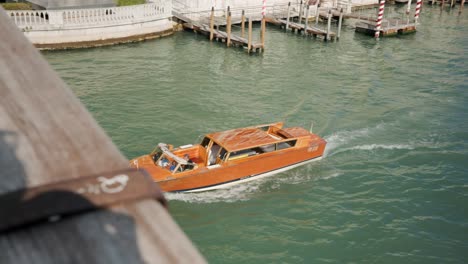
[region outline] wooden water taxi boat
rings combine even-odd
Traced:
[[[207,134],[199,145],[186,145],[175,148],[161,142],[156,149],[149,154],[138,157],[130,161],[130,167],[145,169],[165,192],[197,192],[229,187],[233,185],[267,176],[293,168],[321,158],[325,149],[326,141],[320,137],[300,127],[283,128],[283,122],[237,129]]]

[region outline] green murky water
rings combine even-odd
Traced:
[[[456,11],[442,11],[437,7],[426,6],[421,17],[422,24],[416,34],[376,41],[369,37],[357,34],[347,24],[338,43],[326,43],[286,33],[272,27],[267,30],[267,51],[261,56],[247,56],[242,50],[230,49],[189,32],[179,32],[173,36],[154,41],[94,49],[43,53],[48,60],[84,103],[128,158],[149,152],[159,141],[179,145],[195,142],[203,133],[282,120],[291,125],[314,126],[314,131],[329,141],[324,160],[264,179],[229,189],[198,194],[169,194],[172,215],[210,263],[464,263],[468,258],[468,59],[468,11],[458,17]]]

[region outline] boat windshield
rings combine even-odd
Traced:
[[[168,169],[173,172],[181,171],[185,168],[187,168],[191,165],[193,169],[193,163],[190,162],[180,157],[179,157],[170,151],[167,144],[161,143],[157,145],[159,149],[161,154],[155,162],[157,166]]]
[[[161,157],[163,153],[161,149],[158,147],[156,147],[150,154],[150,155],[154,162],[157,162]]]

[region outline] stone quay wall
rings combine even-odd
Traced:
[[[128,42],[159,37],[173,33],[172,14],[172,2],[169,0],[153,0],[152,3],[140,5],[119,7],[103,8],[50,10],[6,11],[9,16],[24,33],[31,42],[37,47],[41,49],[55,49],[89,47]]]

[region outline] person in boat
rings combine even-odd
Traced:
[[[185,154],[184,156],[184,160],[189,164],[183,165],[183,169],[184,171],[188,170],[192,170],[194,167],[194,163],[190,158],[189,154]]]
[[[169,161],[166,157],[162,157],[159,161],[158,164],[159,166],[164,168],[165,167],[169,165]]]
[[[153,161],[156,162],[157,162],[158,158],[159,159],[161,155],[161,153],[156,152],[152,157]]]
[[[172,161],[170,166],[169,169],[170,171],[174,171],[177,166],[177,165],[176,161]]]

